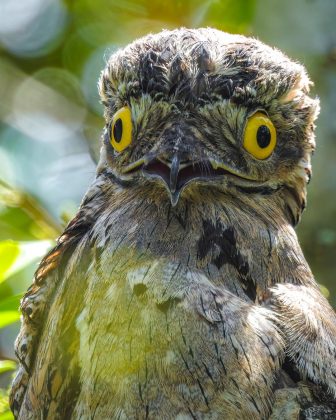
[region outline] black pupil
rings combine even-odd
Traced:
[[[271,139],[271,135],[270,131],[268,127],[264,125],[262,125],[258,128],[257,133],[257,142],[260,148],[265,148],[268,146],[269,146]]]
[[[113,136],[116,142],[120,142],[122,138],[122,133],[123,129],[122,125],[122,121],[119,117],[119,119],[117,119],[113,127]]]

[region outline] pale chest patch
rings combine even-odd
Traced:
[[[138,252],[133,249],[121,249],[112,256],[109,251],[102,254],[98,265],[90,265],[88,273],[88,288],[85,294],[84,308],[76,320],[76,326],[80,334],[79,360],[82,382],[81,392],[75,412],[78,417],[87,418],[99,398],[97,418],[135,418],[139,410],[146,414],[147,410],[155,418],[163,418],[165,412],[170,419],[173,412],[176,418],[188,418],[185,411],[186,401],[192,406],[194,414],[208,411],[210,402],[216,413],[232,413],[234,420],[234,410],[228,402],[231,394],[223,391],[232,388],[230,372],[251,371],[251,363],[245,355],[241,342],[242,336],[235,332],[241,320],[232,314],[240,308],[240,301],[217,305],[214,299],[218,291],[209,278],[200,270],[187,268],[180,263]],[[223,315],[219,312],[227,306],[230,315],[222,326]],[[259,374],[258,360],[254,373]],[[225,337],[231,332],[230,341]]]

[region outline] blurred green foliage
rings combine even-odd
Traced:
[[[10,286],[13,278],[20,279],[20,277],[15,277],[15,274],[22,273],[26,267],[34,265],[47,251],[52,246],[52,241],[43,240],[26,242],[19,242],[10,240],[0,241],[0,259],[1,263],[0,270],[0,334],[4,327],[9,326],[19,321],[20,316],[19,309],[20,300],[25,291],[23,286],[25,282],[16,281],[16,284],[19,284],[19,293],[14,295],[9,292],[13,289]],[[0,420],[10,419],[13,418],[8,409],[8,400],[6,388],[0,388]],[[12,360],[0,359],[0,377],[6,374],[9,379],[8,373],[12,373],[16,368],[16,362]]]
[[[75,212],[82,196],[94,176],[95,165],[99,152],[99,137],[104,124],[96,86],[98,77],[109,55],[118,48],[140,36],[166,28],[211,26],[231,32],[256,36],[265,42],[280,48],[294,58],[303,61],[316,85],[316,91],[321,98],[322,110],[317,132],[319,148],[314,163],[315,175],[309,190],[309,206],[298,231],[307,258],[325,294],[336,307],[336,289],[334,281],[336,241],[336,142],[336,124],[334,114],[336,103],[336,34],[334,22],[336,4],[335,0],[268,0],[139,0],[28,0],[24,2],[1,0],[0,5],[0,134],[0,420],[12,418],[8,410],[6,392],[14,367],[13,342],[19,327],[19,300],[29,285],[38,262]]]

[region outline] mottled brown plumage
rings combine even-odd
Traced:
[[[98,85],[105,109],[106,125],[96,179],[85,196],[78,213],[60,238],[56,247],[42,260],[32,285],[22,301],[23,322],[16,346],[20,367],[11,391],[11,406],[17,419],[64,418],[237,419],[332,418],[336,391],[336,315],[321,294],[300,248],[294,229],[305,206],[306,184],[310,177],[310,158],[314,145],[314,123],[319,103],[308,96],[309,80],[302,66],[293,62],[281,53],[253,39],[209,29],[190,30],[180,29],[142,38],[111,56]],[[243,146],[244,133],[249,120],[257,111],[268,117],[276,129],[277,141],[274,151],[265,159],[256,159]],[[114,151],[109,138],[119,135],[112,123],[114,113],[126,106],[132,111],[132,144],[120,153]]]

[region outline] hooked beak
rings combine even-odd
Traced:
[[[147,162],[143,161],[141,164],[143,174],[147,177],[153,179],[160,179],[164,184],[169,193],[172,206],[177,205],[181,193],[187,185],[196,180],[207,180],[222,177],[226,174],[232,173],[229,171],[222,168],[218,167],[214,161],[207,160],[195,161],[197,162],[185,161],[181,162],[181,159],[178,153],[175,153],[169,162],[159,156],[152,159]],[[135,166],[131,167],[125,168],[124,172],[129,173],[134,171],[134,169],[138,169],[140,165]]]
[[[158,179],[162,181],[169,193],[172,206],[176,206],[182,191],[193,181],[213,181],[223,179],[223,177],[229,175],[243,179],[253,181],[252,179],[237,172],[223,163],[213,159],[204,159],[197,161],[186,160],[182,161],[179,153],[175,152],[168,162],[164,157],[159,155],[153,156],[146,156],[123,169],[123,174],[129,174],[135,172],[141,169],[144,176],[151,179]]]

